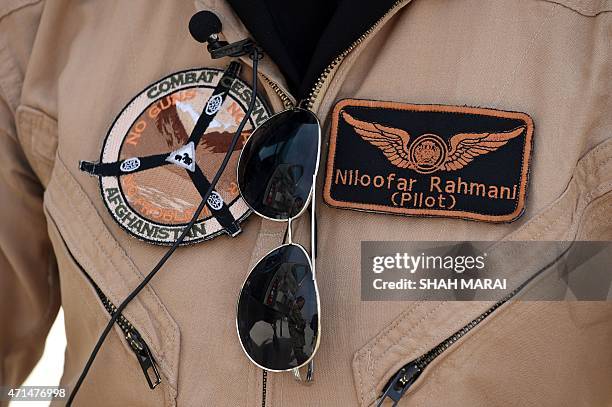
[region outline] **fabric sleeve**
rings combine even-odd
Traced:
[[[56,264],[48,236],[43,207],[43,197],[44,189],[28,161],[20,144],[15,121],[15,113],[19,104],[22,83],[27,71],[27,63],[44,3],[40,1],[17,1],[9,0],[0,6],[0,386],[18,386],[24,381],[41,356],[49,329],[57,314],[59,307],[59,289]]]

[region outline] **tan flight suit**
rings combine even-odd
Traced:
[[[310,387],[297,383],[290,373],[267,375],[268,406],[372,406],[395,371],[429,350],[490,307],[491,302],[367,302],[360,299],[360,242],[380,240],[612,240],[612,2],[608,0],[454,0],[409,0],[399,2],[324,79],[312,107],[323,125],[323,154],[317,195],[320,251],[316,262],[321,301],[321,344],[316,357],[315,383]],[[68,343],[62,385],[73,385],[109,317],[85,272],[116,306],[125,298],[167,249],[132,238],[112,220],[101,199],[98,180],[78,170],[78,160],[96,160],[109,127],[124,106],[151,83],[174,72],[192,68],[225,68],[229,59],[212,60],[204,46],[192,40],[186,28],[196,9],[212,9],[222,18],[224,38],[232,42],[250,36],[228,5],[221,0],[179,1],[127,0],[0,0],[0,385],[19,386],[39,359],[48,330],[61,304],[64,310]],[[344,97],[410,103],[481,106],[528,113],[536,123],[526,211],[516,222],[499,224],[445,218],[401,217],[332,208],[321,201],[331,108]],[[181,248],[123,314],[144,337],[159,365],[163,383],[150,391],[134,355],[118,327],[111,331],[77,397],[75,406],[260,406],[263,375],[242,352],[235,329],[236,298],[251,265],[283,240],[284,225],[251,216],[236,239],[225,236]],[[612,406],[612,304],[575,302],[511,302],[502,307],[433,362],[399,403],[408,406]],[[280,71],[268,57],[261,62],[262,91],[276,113],[292,102]],[[517,259],[516,278],[548,259]],[[309,242],[307,219],[296,221],[295,240]],[[244,81],[250,83],[249,59],[242,57]]]

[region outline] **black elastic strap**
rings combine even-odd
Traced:
[[[115,162],[107,163],[95,163],[87,161],[80,161],[79,166],[80,170],[96,176],[120,176],[158,167],[170,163],[166,160],[171,153],[162,154],[140,157],[134,157]]]
[[[238,223],[230,211],[229,207],[224,201],[220,194],[213,189],[213,190],[207,200],[207,205],[213,215],[219,222],[226,232],[231,236],[235,236],[241,232],[241,229]],[[202,197],[204,197],[206,193],[212,186],[205,176],[198,165],[196,164],[194,172],[188,171],[188,173],[194,185]],[[220,205],[216,205],[218,201]]]
[[[201,137],[208,128],[230,91],[235,79],[239,72],[241,67],[239,63],[235,61],[232,61],[224,73],[207,102],[191,133],[190,137],[185,144],[193,141],[195,146],[197,147]]]
[[[224,72],[213,92],[206,102],[189,138],[184,144],[185,146],[192,142],[195,148],[225,101],[241,68],[238,62],[232,61]],[[120,176],[158,167],[173,163],[169,159],[175,152],[161,154],[139,157],[133,157],[123,160],[107,163],[95,163],[87,161],[80,161],[79,166],[80,170],[96,176]],[[217,211],[209,205],[210,210],[228,234],[233,237],[240,233],[241,229],[225,203],[223,203],[223,207]],[[187,171],[201,195],[207,190],[210,183],[198,168],[199,174],[194,178],[194,173],[187,169]],[[214,194],[220,197],[218,193],[213,190]]]
[[[224,72],[213,92],[207,101],[192,131],[188,140],[183,144],[186,145],[193,140],[195,147],[197,147],[199,141],[220,109],[230,91],[233,84],[241,68],[240,64],[236,61],[232,61]],[[161,154],[141,157],[134,157],[114,162],[106,163],[95,163],[87,161],[80,161],[79,166],[80,170],[96,176],[118,176],[145,170],[169,164],[166,160],[173,152]],[[137,159],[139,164],[135,164]]]
[[[93,163],[85,161],[80,161],[80,169],[93,175],[100,176],[116,176],[129,174],[152,168],[158,167],[162,165],[171,164],[166,160],[172,153],[168,154],[144,157],[132,158],[122,161],[113,163]],[[233,237],[237,235],[241,232],[241,228],[231,212],[228,206],[217,191],[214,189],[212,194],[215,198],[214,202],[209,202],[208,207],[213,215],[224,229],[226,233]],[[186,170],[199,193],[202,197],[210,186],[210,183],[196,163],[194,173],[187,169]],[[138,158],[140,166],[135,169],[130,169],[133,167],[122,168],[122,162],[133,163]],[[217,199],[221,200],[222,206],[216,209],[216,205]]]

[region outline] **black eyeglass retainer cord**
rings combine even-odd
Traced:
[[[255,107],[257,91],[257,75],[258,61],[264,56],[257,47],[253,47],[249,54],[250,59],[253,61],[252,74],[252,86],[253,90],[251,99],[247,110],[234,135],[230,146],[206,193],[191,219],[178,238],[150,272],[142,281],[123,301],[117,308],[111,319],[108,322],[92,351],[67,401],[66,407],[71,406],[99,351],[107,336],[119,317],[128,305],[151,280],[180,245],[197,220],[202,211],[206,205],[208,198],[224,171],[229,161],[242,132],[252,113]]]

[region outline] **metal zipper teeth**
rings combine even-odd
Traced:
[[[112,317],[115,313],[117,308],[115,306],[105,295],[98,286],[94,286],[95,289],[99,297],[105,308]],[[119,315],[117,319],[117,323],[126,336],[136,330],[132,324],[122,315]],[[133,347],[131,342],[130,345]]]
[[[518,293],[523,286],[520,286],[507,295],[466,325],[424,355],[416,359],[414,362],[420,370],[422,370],[447,349],[464,336],[486,318]]]
[[[161,376],[157,367],[157,363],[150,349],[137,329],[120,313],[116,322],[122,331],[127,342],[134,352],[140,365],[146,380],[150,388],[153,389],[161,383]],[[116,307],[92,280],[93,286],[107,312],[113,317],[118,309]]]
[[[402,367],[386,386],[382,396],[377,402],[377,406],[381,406],[384,401],[387,397],[391,398],[396,406],[403,394],[410,388],[427,366],[451,346],[464,336],[495,311],[518,293],[528,282],[525,282],[496,303],[488,309],[428,352]],[[399,389],[392,390],[395,382],[399,387]],[[387,394],[389,391],[393,391],[394,395]]]
[[[264,80],[273,90],[277,94],[281,100],[285,109],[290,109],[294,107],[295,103],[291,99],[281,88],[277,83],[273,81],[264,74],[263,73],[259,73]]]
[[[365,32],[340,54],[325,68],[323,72],[318,78],[308,97],[304,102],[304,108],[311,109],[328,77],[332,74],[348,54],[354,50],[358,46],[377,28],[384,19],[398,7],[406,1],[404,0],[398,0]],[[274,91],[280,98],[285,108],[290,109],[296,105],[291,99],[280,87],[277,83],[273,81],[264,74],[259,73],[264,80]]]
[[[365,32],[329,64],[318,78],[308,97],[304,103],[304,108],[311,109],[321,90],[326,80],[335,70],[345,57],[364,41],[380,24],[386,17],[406,0],[398,0]],[[277,83],[273,81],[264,74],[259,73],[264,80],[280,98],[285,108],[290,109],[296,105],[287,94],[280,87]],[[262,407],[266,407],[267,379],[267,371],[263,370],[262,387]]]
[[[398,7],[406,1],[404,0],[398,0],[365,32],[331,62],[325,69],[321,75],[317,80],[308,97],[305,102],[304,107],[311,110],[317,98],[327,79],[336,69],[348,54],[354,50],[358,46],[380,25],[382,21]]]
[[[264,407],[266,407],[267,389],[267,373],[268,373],[264,368],[262,375],[262,402],[261,406]]]
[[[123,315],[119,315],[116,322],[120,327],[124,334],[126,340],[133,351],[142,369],[150,389],[154,389],[157,385],[161,383],[161,376],[157,367],[157,363],[147,344],[138,331]],[[54,218],[49,213],[45,211],[51,220],[69,256],[74,264],[92,286],[106,309],[112,317],[116,313],[116,308],[114,305],[102,291],[74,256],[62,234],[59,232],[59,228]],[[151,371],[153,376],[148,373]]]
[[[377,406],[381,406],[386,398],[390,398],[396,403],[392,404],[395,406],[404,393],[408,390],[417,379],[426,367],[451,346],[464,336],[499,308],[510,300],[534,280],[563,256],[567,253],[568,248],[552,261],[530,276],[518,286],[488,309],[428,352],[402,367],[384,388],[383,395],[378,401]],[[395,385],[399,385],[399,388],[394,388]]]

